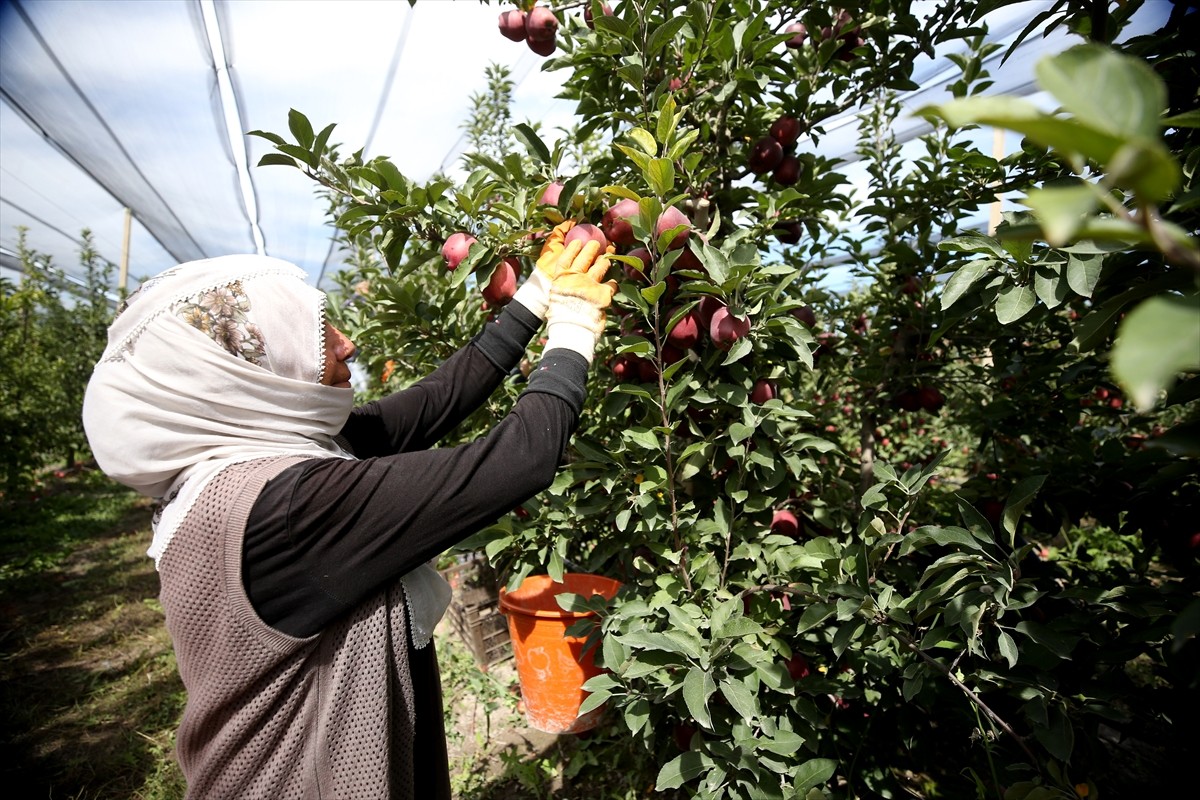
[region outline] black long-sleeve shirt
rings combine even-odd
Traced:
[[[354,409],[339,438],[358,459],[310,459],[286,469],[267,484],[252,507],[243,544],[243,580],[254,608],[269,625],[294,636],[312,635],[375,591],[491,523],[550,484],[582,410],[588,362],[579,354],[561,349],[547,350],[512,410],[485,436],[456,448],[429,448],[481,405],[517,363],[541,321],[517,303],[510,303],[493,323],[426,378],[403,391]]]

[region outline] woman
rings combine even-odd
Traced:
[[[232,256],[182,264],[144,283],[121,308],[85,396],[84,424],[97,461],[106,474],[161,501],[150,552],[160,573],[162,603],[188,698],[176,746],[191,798],[449,798],[449,779],[432,631],[449,602],[449,587],[426,562],[548,486],[583,407],[587,372],[616,283],[602,281],[609,262],[596,243],[563,245],[570,222],[552,231],[533,274],[498,318],[427,378],[401,392],[353,410],[347,363],[355,353],[354,343],[323,319],[325,299],[294,265],[262,256]],[[483,402],[521,358],[544,318],[547,324],[545,353],[513,409],[486,437],[456,448],[428,449]]]

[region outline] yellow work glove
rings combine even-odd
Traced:
[[[590,363],[605,325],[605,312],[617,290],[617,283],[613,280],[604,280],[609,267],[607,254],[599,255],[599,243],[589,242],[583,249],[583,253],[591,253],[591,262],[576,261],[572,264],[589,264],[584,271],[563,271],[552,281],[547,310],[547,336],[546,351],[556,348],[568,349],[580,354]]]
[[[566,236],[577,223],[573,220],[567,220],[554,227],[547,237],[532,273],[517,291],[514,298],[540,319],[545,319],[549,300],[550,288],[554,279],[565,272],[584,272],[594,263],[600,252],[599,244],[589,242],[585,245],[581,242],[565,243]],[[615,250],[611,247],[606,251],[610,253]]]

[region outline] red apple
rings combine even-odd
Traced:
[[[454,270],[467,256],[471,245],[477,241],[476,237],[464,232],[457,232],[448,237],[441,250],[447,270]]]
[[[726,305],[713,311],[709,326],[710,339],[721,349],[729,349],[734,343],[748,334],[751,326],[749,317],[740,318],[731,313]]]
[[[614,377],[620,382],[627,382],[632,381],[637,372],[637,368],[635,364],[628,355],[619,355],[610,362],[610,368]]]
[[[801,240],[803,232],[803,228],[800,222],[796,221],[782,221],[777,223],[772,227],[777,239],[782,243],[787,244],[796,244]]]
[[[514,9],[500,13],[498,21],[499,29],[504,37],[514,41],[523,41],[527,38],[526,27],[526,13],[520,9]]]
[[[892,402],[898,408],[905,411],[913,412],[921,410],[922,406],[920,394],[919,390],[910,388],[902,391],[894,396]]]
[[[592,0],[587,0],[584,11],[584,20],[589,28],[594,30],[594,13],[592,9]],[[608,3],[600,3],[601,14],[604,16],[613,16],[613,11]]]
[[[608,241],[601,229],[588,223],[581,223],[574,226],[567,234],[564,240],[565,246],[575,241],[579,241],[585,245],[590,241],[594,241],[598,242],[602,251],[608,247]]]
[[[928,386],[923,386],[918,391],[919,403],[921,408],[927,411],[933,412],[937,412],[944,406],[945,402],[944,396],[938,389]]]
[[[526,40],[528,48],[532,51],[541,56],[545,57],[554,53],[556,49],[556,41],[554,37],[544,40],[538,40],[531,37]]]
[[[765,136],[756,141],[752,148],[747,162],[750,170],[757,175],[765,174],[775,169],[783,159],[783,149],[781,144],[775,139],[770,136]]]
[[[845,62],[852,62],[856,57],[855,49],[864,45],[865,41],[860,35],[851,34],[842,37],[844,44],[840,47],[836,53],[836,57]]]
[[[659,371],[654,361],[649,359],[635,356],[638,376],[641,382],[646,383],[652,383],[657,381]]]
[[[520,274],[521,266],[519,260],[513,256],[505,259],[496,267],[487,285],[481,288],[481,293],[491,307],[498,307],[506,305],[514,296],[517,286],[517,280]]]
[[[799,521],[795,514],[789,510],[785,509],[778,509],[774,513],[770,528],[772,533],[788,536],[794,538],[798,537],[801,529]]]
[[[808,663],[804,656],[798,653],[794,653],[785,664],[789,674],[793,680],[798,680],[809,675],[811,671]]]
[[[689,270],[707,274],[707,271],[697,255],[689,248],[683,248],[672,266],[672,272],[680,270]]]
[[[638,202],[628,197],[617,202],[604,213],[601,223],[601,227],[609,242],[621,246],[632,246],[635,242],[635,236],[630,220],[640,215],[640,208]]]
[[[778,396],[778,390],[775,383],[766,379],[759,378],[754,384],[750,396],[751,402],[760,405]]]
[[[788,155],[783,157],[774,171],[773,178],[777,183],[786,186],[794,185],[798,181],[802,166],[798,158],[793,155]]]
[[[667,365],[673,364],[681,360],[687,356],[686,350],[678,348],[668,343],[663,345],[661,352],[662,361]]]
[[[788,48],[797,48],[802,47],[807,37],[807,28],[803,23],[797,22],[788,24],[784,29],[785,33],[794,34],[785,43]]]
[[[563,185],[556,181],[549,184],[544,191],[539,201],[539,205],[557,205],[559,201]]]
[[[698,730],[693,726],[686,723],[677,723],[673,729],[673,738],[675,743],[679,749],[686,752],[690,750],[691,746],[691,740]]]
[[[698,316],[694,309],[682,317],[667,334],[667,340],[670,344],[683,350],[691,348],[699,341],[700,331]]]
[[[650,278],[653,262],[651,254],[647,248],[639,247],[630,251],[627,255],[631,257],[640,259],[643,265],[643,269],[639,270],[633,265],[625,264],[624,269],[625,273],[630,279],[646,283],[648,283]]]
[[[782,147],[787,147],[796,143],[802,131],[802,125],[796,118],[788,115],[783,115],[773,122],[768,132]]]
[[[657,221],[655,232],[657,237],[661,237],[665,232],[681,226],[686,226],[683,230],[676,234],[669,244],[667,249],[679,249],[686,244],[691,226],[691,222],[685,214],[672,205],[663,210]]]
[[[549,8],[542,6],[536,6],[528,12],[526,19],[526,32],[529,40],[538,42],[553,41],[555,37],[559,24],[554,14]]]
[[[816,317],[814,312],[811,307],[804,306],[791,311],[794,317],[810,328],[816,326]]]
[[[708,330],[714,313],[719,309],[726,306],[719,298],[712,296],[705,296],[700,302],[697,311],[698,320],[704,330]]]

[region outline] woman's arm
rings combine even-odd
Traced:
[[[454,354],[435,371],[409,388],[355,409],[340,433],[340,440],[360,459],[426,449],[438,441],[484,403],[508,373],[517,365],[533,335],[541,325],[541,320],[518,303],[512,302],[469,343]]]
[[[549,350],[513,409],[487,436],[460,447],[414,451],[363,460],[315,459],[290,467],[266,485],[250,513],[243,552],[243,578],[253,606],[267,623],[294,636],[310,635],[378,589],[488,525],[551,484],[583,405],[587,360],[572,351]]]

